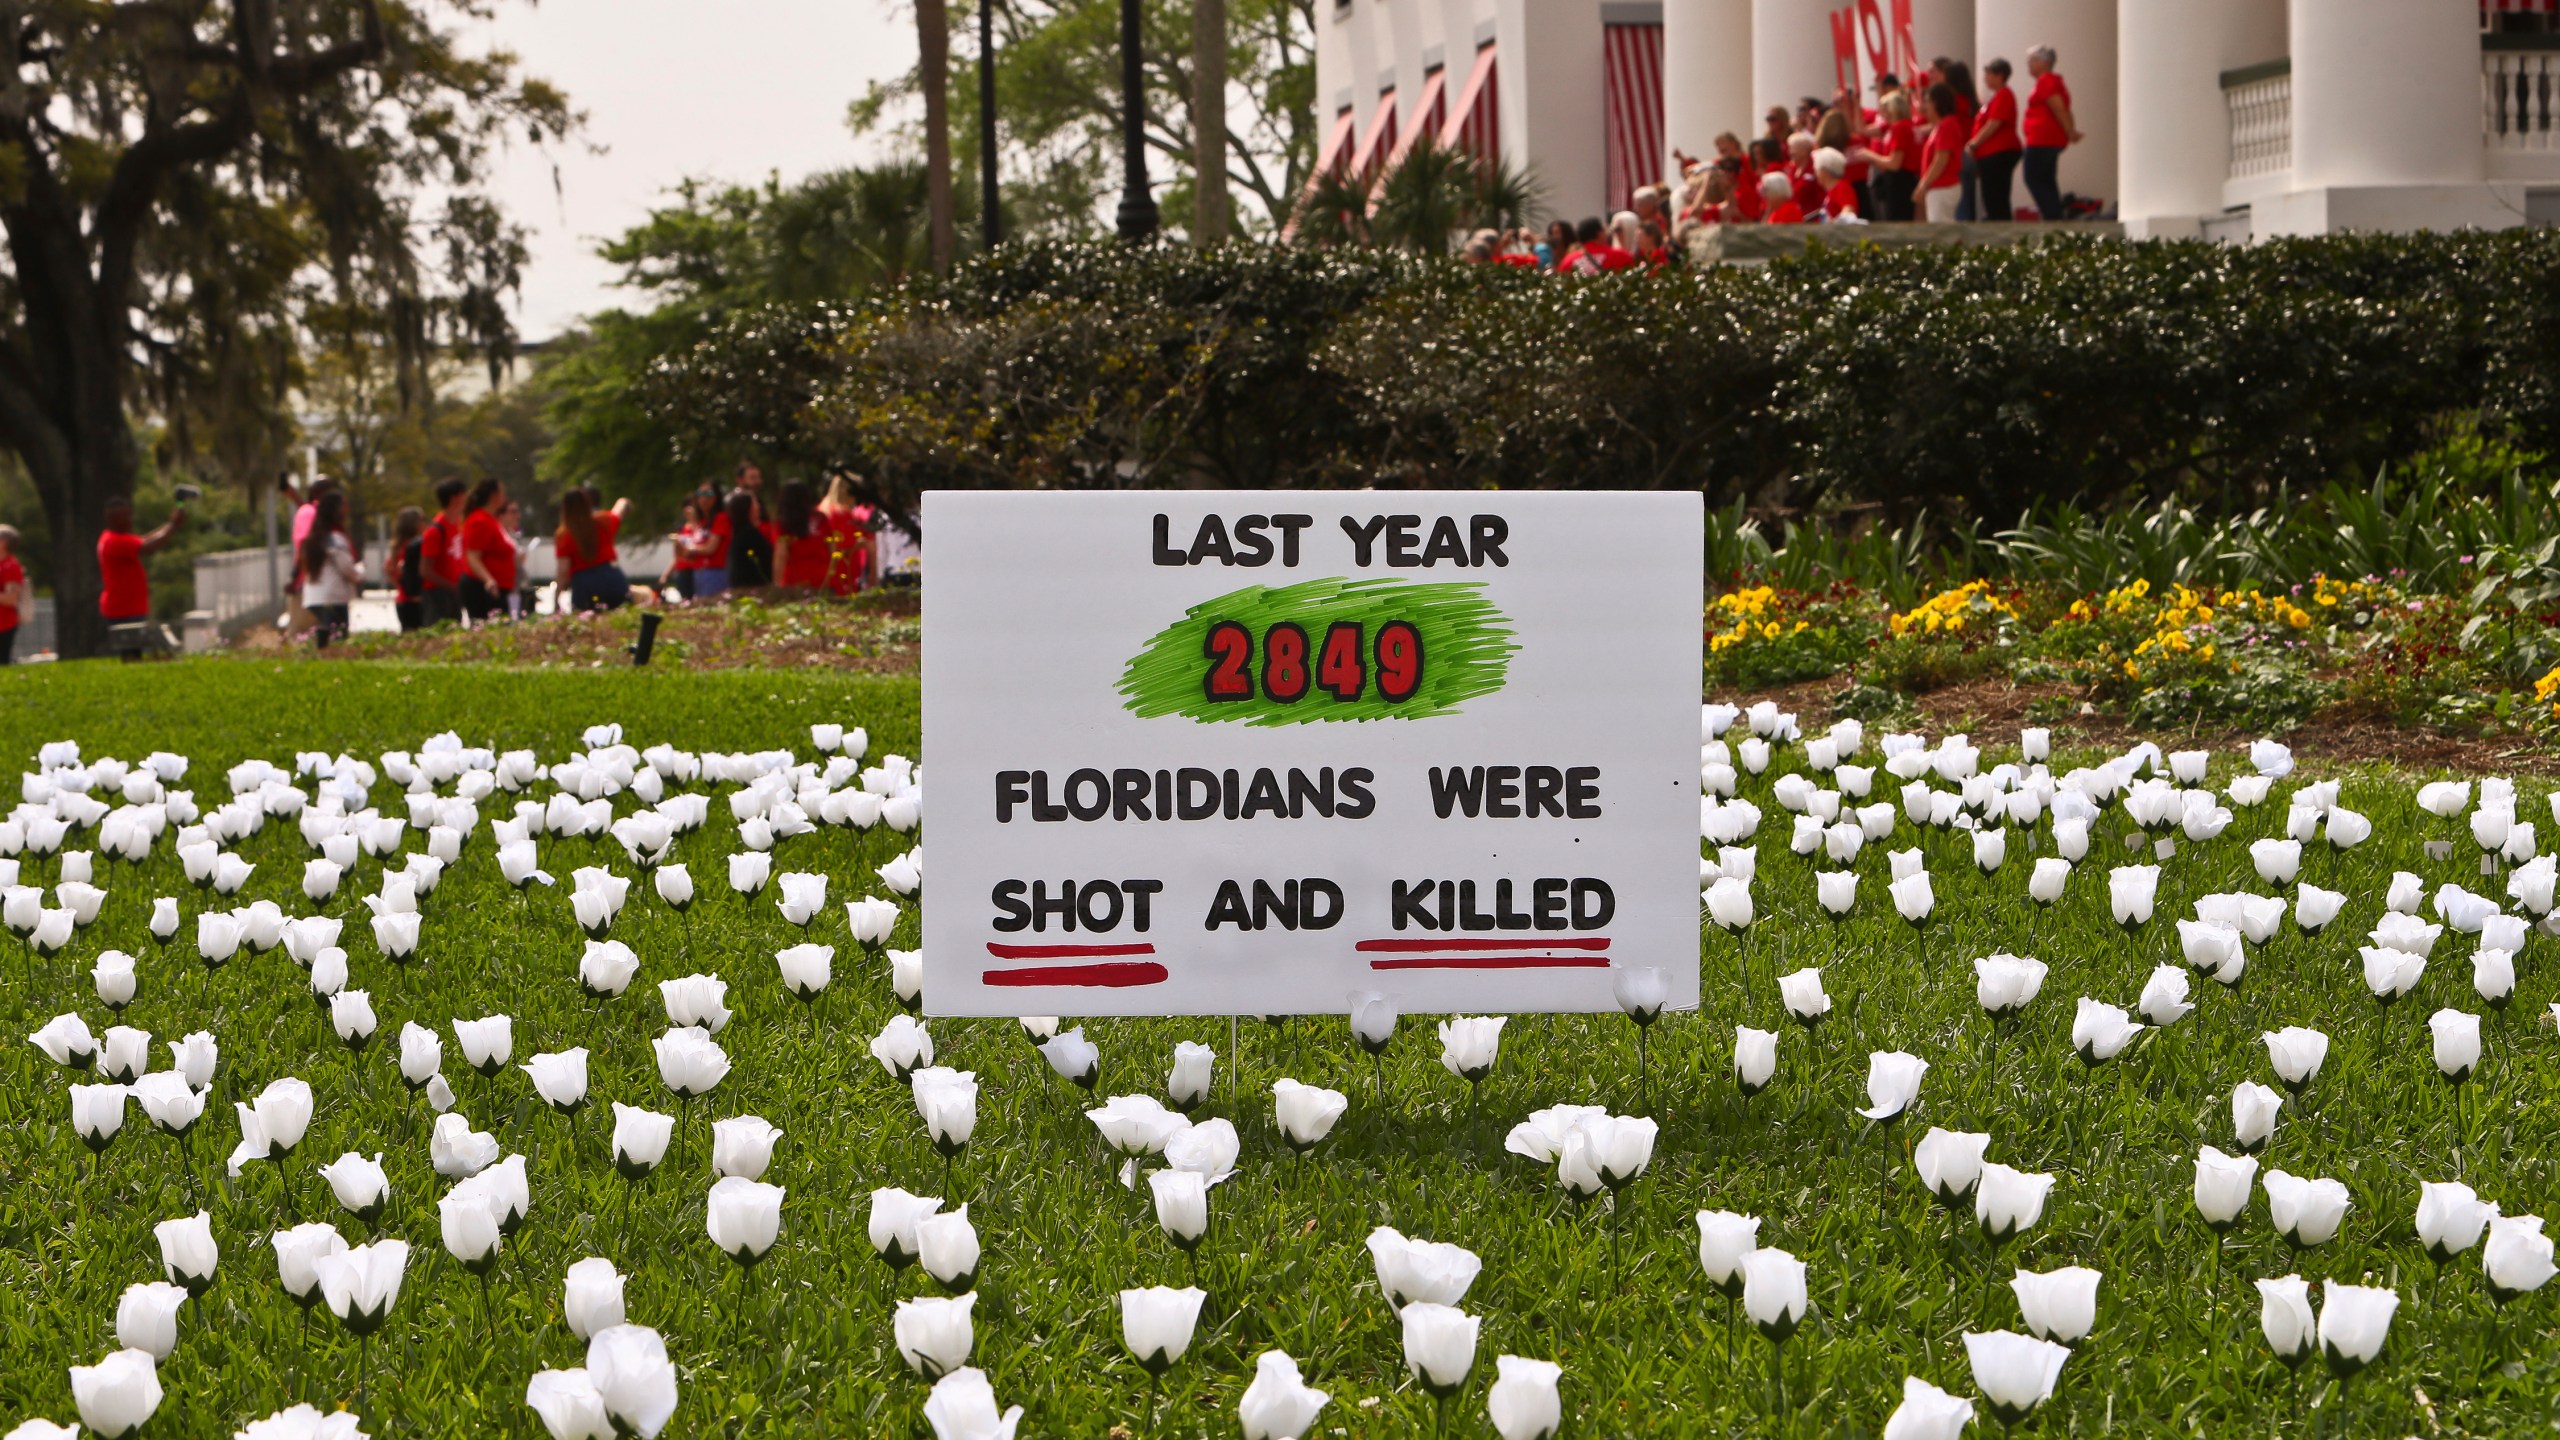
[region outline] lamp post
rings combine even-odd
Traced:
[[[998,156],[996,126],[996,91],[993,16],[996,0],[978,0],[979,47],[979,126],[983,235],[986,248],[992,252],[1002,241],[1002,226],[999,208]]]
[[[1143,133],[1144,113],[1144,81],[1141,48],[1141,0],[1120,0],[1122,65],[1125,189],[1117,213],[1117,231],[1124,240],[1141,241],[1153,238],[1159,227],[1159,210],[1152,196],[1148,177]]]

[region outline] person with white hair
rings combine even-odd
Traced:
[[[1814,135],[1809,132],[1797,132],[1789,138],[1787,172],[1793,184],[1792,196],[1800,211],[1809,215],[1820,209],[1822,202],[1821,184],[1814,169],[1813,158],[1818,145]]]
[[[1855,222],[1862,219],[1855,188],[1845,179],[1849,161],[1843,151],[1825,146],[1814,155],[1815,172],[1824,190],[1822,217],[1826,223],[1838,223],[1844,220]]]
[[[1795,224],[1804,222],[1805,214],[1796,201],[1794,183],[1785,173],[1772,171],[1763,175],[1760,181],[1760,189],[1766,205],[1765,222],[1773,224]]]
[[[1638,187],[1633,193],[1631,201],[1633,216],[1639,225],[1650,223],[1668,230],[1671,217],[1665,205],[1665,193],[1662,189],[1649,185]]]
[[[2051,45],[2037,45],[2027,53],[2027,69],[2034,82],[2022,112],[2020,131],[2024,146],[2023,174],[2026,186],[2042,220],[2053,221],[2065,219],[2065,203],[2058,184],[2058,163],[2065,149],[2085,138],[2077,127],[2069,88],[2056,69],[2058,54]]]

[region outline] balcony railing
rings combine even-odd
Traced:
[[[2485,144],[2493,154],[2544,154],[2560,152],[2560,125],[2555,125],[2555,112],[2560,112],[2560,48],[2544,36],[2490,37],[2483,52],[2483,116]],[[2514,43],[2526,40],[2536,42],[2533,49]]]
[[[2291,63],[2288,57],[2224,73],[2221,78],[2230,124],[2230,179],[2239,180],[2287,172],[2292,163]]]
[[[2547,158],[2560,161],[2560,41],[2544,35],[2484,36],[2481,62],[2482,144],[2493,162],[2507,156],[2520,158],[2492,171],[2492,176],[2541,176]],[[2292,168],[2291,64],[2288,57],[2222,73],[2221,79],[2229,121],[2230,158],[2227,179],[2238,182],[2283,175]]]

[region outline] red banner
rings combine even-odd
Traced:
[[[1856,0],[1829,12],[1835,59],[1835,85],[1861,95],[1876,76],[1890,72],[1907,83],[1913,79],[1920,65],[1913,29],[1912,0]]]

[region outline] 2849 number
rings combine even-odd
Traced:
[[[1205,637],[1203,654],[1211,663],[1204,680],[1205,693],[1211,701],[1248,701],[1258,697],[1277,703],[1296,703],[1316,688],[1343,702],[1356,701],[1373,688],[1377,697],[1391,703],[1406,701],[1417,692],[1424,672],[1423,641],[1412,623],[1391,620],[1378,626],[1373,638],[1360,622],[1340,621],[1327,626],[1321,645],[1314,644],[1306,628],[1287,620],[1267,626],[1258,643],[1248,627],[1232,620],[1213,623]]]

